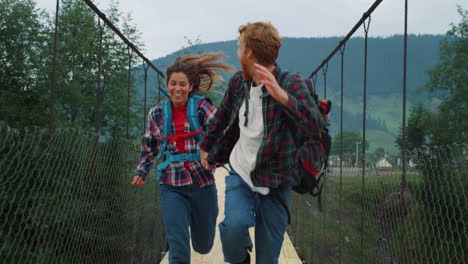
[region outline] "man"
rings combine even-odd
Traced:
[[[256,264],[278,263],[288,216],[288,209],[291,193],[291,173],[297,172],[298,168],[297,148],[294,139],[298,127],[312,127],[317,129],[322,126],[319,112],[303,79],[296,75],[289,74],[282,88],[277,79],[281,72],[276,62],[281,44],[281,37],[271,23],[257,22],[240,26],[237,53],[242,70],[234,75],[231,79],[221,107],[211,123],[200,145],[202,165],[207,169],[213,169],[215,163],[230,163],[233,170],[226,178],[225,219],[219,224],[220,234],[225,260],[230,263],[250,263],[250,255],[248,251],[253,249],[248,230],[255,225]]]

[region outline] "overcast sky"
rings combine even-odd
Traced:
[[[269,21],[273,23],[283,37],[312,37],[343,36],[348,33],[362,15],[372,4],[375,0],[250,0],[233,0],[229,1],[217,0],[120,0],[119,9],[125,13],[131,13],[135,23],[142,34],[142,38],[146,50],[145,55],[150,59],[156,59],[178,50],[184,46],[188,46],[184,36],[194,41],[197,37],[204,43],[237,39],[237,27],[247,22],[258,21]],[[468,9],[468,0],[409,0],[409,22],[408,29],[409,33],[422,34],[443,34],[449,29],[450,23],[457,23],[461,20],[456,8],[457,4]],[[404,0],[384,0],[372,15],[369,35],[374,36],[388,36],[396,34],[402,34],[404,29]],[[55,0],[36,0],[39,8],[43,8],[51,11],[55,10]],[[100,10],[105,10],[112,0],[94,0]],[[362,35],[364,29],[360,29],[355,35]]]

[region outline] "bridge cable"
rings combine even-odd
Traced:
[[[128,73],[127,92],[127,115],[126,130],[126,134],[127,140],[129,137],[129,131],[130,113],[130,95],[131,77],[131,69],[132,55],[132,50],[130,46],[127,47],[128,59]]]
[[[322,199],[326,201],[326,198],[327,192],[323,192],[321,193],[323,194],[319,195],[318,200],[319,210],[323,212],[323,224],[324,230],[326,230],[327,216],[327,212],[325,208],[323,208],[327,205],[324,203],[322,203]],[[324,99],[326,99],[327,81],[328,66],[328,62],[326,62],[322,68],[323,79],[324,87]],[[323,181],[323,186],[326,186],[327,178],[328,177],[324,177]]]
[[[406,126],[406,110],[407,88],[407,41],[408,9],[408,0],[405,0],[404,30],[403,65],[403,76],[402,107],[402,129],[401,133],[402,145],[401,150],[402,170],[402,174],[401,185],[402,193],[401,197],[403,204],[407,203],[404,193],[408,192],[407,187],[406,177],[407,161],[407,149]],[[404,238],[406,234],[406,229],[402,229],[402,231],[400,234],[400,241],[404,241]],[[404,243],[401,243],[400,248],[401,252],[405,252]],[[405,255],[401,261],[404,262],[408,262]]]
[[[362,178],[361,195],[362,195],[361,204],[362,208],[361,217],[361,263],[364,263],[363,259],[364,253],[364,237],[363,239],[364,233],[364,203],[365,179],[366,154],[365,152],[366,146],[365,141],[366,143],[366,119],[367,97],[367,67],[368,45],[368,35],[371,19],[370,13],[368,16],[367,25],[364,21],[363,26],[365,35],[364,42],[364,72],[363,95],[363,123],[362,128],[363,132],[362,141],[361,145],[362,145]]]
[[[99,10],[92,2],[91,0],[83,0],[107,25],[126,43],[129,48],[130,48],[139,56],[152,68],[162,77],[165,78],[164,74],[148,59],[137,49],[133,43],[128,40],[112,22],[107,19],[106,15]]]
[[[406,180],[406,168],[407,164],[406,159],[407,141],[406,134],[406,107],[407,85],[407,38],[408,32],[407,34],[408,16],[408,0],[405,0],[405,7],[404,30],[404,44],[403,67],[403,96],[402,101],[403,99],[402,120],[402,154],[401,152],[402,158],[402,187],[407,187]]]
[[[309,75],[309,79],[313,76],[331,59],[339,50],[344,43],[346,43],[365,21],[383,0],[376,0],[368,10],[369,11],[365,12],[361,18],[346,36],[340,42],[336,48],[329,54],[325,60],[323,60],[321,64]]]
[[[57,56],[58,42],[58,38],[59,14],[60,0],[57,0],[56,3],[55,26],[54,33],[53,59],[52,60],[52,70],[51,79],[50,92],[49,111],[50,113],[48,131],[49,139],[52,137],[55,118],[55,93],[57,82],[56,74]]]
[[[327,78],[328,66],[328,62],[327,62],[322,69],[323,76],[324,82],[324,98],[326,101],[326,96],[327,82]]]
[[[98,135],[100,131],[100,129],[101,109],[103,100],[102,97],[103,96],[101,84],[102,62],[103,31],[104,27],[101,25],[101,21],[98,17],[98,27],[100,28],[99,35],[99,41],[98,62],[97,83],[96,109],[95,110],[95,131]]]
[[[317,75],[315,74],[312,76],[311,76],[314,88],[315,92],[316,91],[316,87]]]
[[[145,133],[146,122],[147,110],[147,83],[148,71],[149,67],[147,63],[146,65],[143,59],[143,63],[144,75],[144,100],[143,119],[143,133]]]
[[[158,74],[157,81],[158,79],[158,102],[162,101],[161,100],[161,88],[160,90],[161,86],[161,78]]]
[[[342,212],[343,202],[342,181],[343,183],[343,172],[342,174],[343,169],[342,165],[343,161],[343,113],[344,95],[343,97],[344,91],[344,57],[345,53],[346,43],[345,43],[340,47],[341,69],[341,92],[340,115],[340,169],[339,192],[339,204],[340,212]],[[342,255],[341,251],[342,233],[343,216],[340,213],[339,220],[339,236],[338,243],[339,243],[338,247],[339,253],[338,252],[339,259],[339,263],[341,263]]]

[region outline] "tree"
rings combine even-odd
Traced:
[[[357,166],[355,165],[361,166],[362,158],[362,137],[358,133],[350,131],[343,131],[343,161],[346,166]],[[332,140],[331,151],[331,155],[340,155],[340,135],[339,133],[334,136]],[[365,146],[366,151],[370,145],[366,139]],[[356,160],[356,155],[358,155],[358,160]]]
[[[468,81],[468,10],[464,10],[461,6],[458,6],[458,11],[461,16],[461,22],[457,25],[452,24],[450,29],[440,44],[440,49],[439,62],[434,69],[429,71],[429,79],[426,87],[430,92],[434,92],[438,91],[444,101],[438,107],[441,120],[447,120],[447,128],[449,133],[455,135],[452,142],[466,143],[468,139]]]
[[[95,124],[97,92],[100,29],[97,17],[83,1],[63,0],[59,16],[60,25],[59,36],[57,83],[57,127],[67,127],[80,128],[86,131],[93,131]],[[128,71],[129,57],[127,45],[115,35],[113,31],[101,22],[103,37],[101,81],[101,123],[101,132],[108,135],[117,136],[126,136]],[[124,17],[114,2],[112,2],[110,8],[105,11],[110,21],[122,29],[122,33],[137,47],[141,49],[140,33],[133,24],[130,16]],[[137,99],[134,87],[135,78],[131,77],[130,84],[130,137],[138,137],[141,130],[133,129],[138,125],[137,120],[142,107],[142,101]],[[140,61],[139,57],[133,54],[130,65],[133,69]]]
[[[411,151],[426,146],[441,146],[456,143],[467,143],[468,119],[467,120],[468,107],[468,74],[467,70],[468,66],[468,11],[458,7],[458,11],[462,17],[462,21],[457,25],[453,25],[440,44],[440,56],[438,64],[428,72],[429,76],[429,80],[426,84],[426,89],[431,92],[442,98],[443,101],[434,112],[427,109],[421,104],[417,104],[413,105],[410,111],[407,128],[407,145],[406,150]],[[401,134],[397,138],[396,143],[401,149],[402,145],[402,139]]]
[[[48,74],[47,70],[44,66],[46,48],[44,44],[47,36],[45,27],[41,23],[45,18],[45,14],[36,8],[34,0],[0,0],[0,106],[0,120],[6,121],[9,125],[14,127],[33,126],[45,126],[47,123],[47,116],[43,114],[48,102],[47,88],[44,84],[44,79]]]
[[[358,152],[362,152],[362,136],[359,134],[355,132],[349,131],[343,131],[343,154],[354,154],[356,151],[356,143],[358,146]],[[334,137],[332,141],[331,152],[334,155],[339,155],[340,153],[340,135],[339,133],[334,136]],[[366,139],[366,150],[368,149],[369,145],[368,141]]]
[[[422,146],[428,142],[431,126],[430,120],[432,119],[433,113],[427,109],[421,103],[417,103],[411,106],[410,113],[408,120],[408,124],[406,128],[407,145],[406,146],[407,151],[412,151]],[[399,148],[402,148],[403,144],[401,133],[396,139],[396,143]]]
[[[464,257],[459,253],[464,251],[463,244],[467,241],[462,235],[465,229],[464,220],[467,216],[467,212],[460,209],[460,205],[466,203],[465,192],[463,188],[467,183],[466,173],[463,169],[463,165],[466,161],[461,146],[467,143],[467,135],[468,123],[467,119],[468,107],[468,11],[458,7],[462,20],[458,25],[453,25],[440,44],[440,55],[438,64],[428,72],[429,78],[425,88],[444,100],[434,111],[427,110],[422,104],[416,104],[412,106],[408,122],[406,134],[408,157],[414,161],[417,169],[422,173],[422,183],[414,185],[412,189],[421,205],[419,214],[422,215],[421,228],[416,228],[413,234],[417,237],[424,237],[422,243],[429,246],[423,248],[423,252],[431,259],[431,263],[450,262],[457,262]],[[428,229],[432,229],[434,240],[423,235]],[[402,134],[397,137],[396,144],[403,149]],[[409,236],[408,240],[415,239]]]
[[[97,41],[97,26],[94,20],[94,15],[82,1],[62,0],[59,16],[59,32],[58,36],[59,42],[58,46],[57,71],[57,127],[68,127],[81,128],[89,131],[93,125],[91,120],[94,115],[93,109],[95,97],[97,60],[96,56],[98,48]]]
[[[128,73],[129,55],[127,45],[121,40],[115,37],[115,33],[109,27],[104,27],[103,46],[103,91],[102,120],[103,132],[109,135],[120,136],[125,136],[126,132],[127,106]],[[124,17],[115,2],[111,2],[109,9],[105,11],[107,16],[112,23],[116,25],[121,24],[122,32],[140,51],[144,52],[143,45],[141,41],[141,34],[133,23],[130,15]],[[130,119],[131,137],[139,137],[141,132],[141,120],[147,116],[142,117],[143,102],[137,94],[135,87],[140,82],[144,81],[142,76],[137,79],[134,74],[131,74],[130,86]],[[141,61],[139,57],[131,51],[131,73],[133,73],[134,69]]]
[[[0,233],[7,235],[4,249],[0,253],[0,258],[9,263],[26,262],[92,263],[113,261],[123,259],[122,263],[130,262],[132,232],[115,232],[120,228],[124,230],[141,219],[135,214],[127,214],[128,208],[136,208],[134,199],[125,199],[129,192],[126,178],[135,165],[138,151],[134,141],[124,140],[127,103],[128,56],[126,45],[104,24],[102,84],[105,90],[102,132],[113,137],[100,137],[87,133],[93,131],[96,104],[99,39],[100,30],[96,16],[83,1],[62,0],[59,16],[59,40],[57,62],[56,118],[55,127],[72,129],[57,129],[51,138],[44,129],[38,128],[29,130],[17,129],[10,130],[5,124],[0,124],[0,131],[7,140],[0,145],[4,165],[0,180],[4,185],[0,193],[1,216],[10,223],[0,226]],[[33,126],[46,127],[52,57],[54,20],[37,10],[33,0],[0,0],[0,119],[17,128]],[[106,12],[115,24],[120,24],[123,33],[137,46],[141,46],[139,34],[129,17],[123,17],[113,1],[110,12]],[[131,100],[131,127],[136,122],[136,111],[141,104],[141,100]],[[15,188],[10,189],[12,176],[22,180]],[[137,56],[132,56],[131,66],[141,61]],[[149,216],[140,218],[148,222]],[[14,219],[22,219],[21,225]],[[132,85],[131,95],[135,94]],[[125,204],[118,201],[128,200]]]

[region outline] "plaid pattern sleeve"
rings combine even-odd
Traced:
[[[198,115],[200,122],[201,127],[205,130],[207,129],[210,123],[213,119],[214,118],[217,111],[216,109],[209,100],[205,99],[201,100],[199,100],[198,105]]]
[[[224,163],[223,158],[218,158],[222,153],[221,152],[227,149],[237,141],[236,137],[230,137],[228,132],[228,137],[226,137],[226,131],[234,122],[238,114],[239,107],[240,107],[236,100],[237,99],[235,95],[241,83],[241,72],[238,72],[231,78],[226,92],[221,105],[213,119],[214,120],[208,124],[205,135],[200,143],[200,149],[209,153],[208,160]],[[226,152],[223,156],[227,156]]]
[[[298,159],[297,148],[294,141],[294,136],[297,132],[296,124],[302,124],[316,128],[321,126],[319,113],[317,108],[304,80],[297,75],[293,75],[283,88],[288,93],[289,99],[286,105],[283,105],[270,96],[263,97],[262,104],[262,112],[264,123],[264,136],[257,157],[255,167],[251,174],[252,183],[256,186],[276,188],[283,185],[289,185],[288,176],[298,169]],[[242,79],[241,71],[232,77],[222,105],[209,125],[206,133],[200,145],[201,149],[209,153],[208,159],[221,163],[226,163],[233,148],[239,137],[239,126],[238,121],[239,111],[244,98],[244,91],[240,88],[246,81]],[[273,73],[277,79],[281,71],[277,66]],[[267,92],[264,86],[261,91]]]
[[[154,117],[156,113],[156,107],[152,107],[148,115],[148,125],[145,130],[144,134],[141,141],[141,149],[140,153],[139,162],[135,173],[145,179],[151,168],[153,163],[153,161],[156,157],[161,146],[161,137],[160,132]]]
[[[152,165],[153,161],[162,147],[163,134],[162,131],[163,126],[162,109],[162,102],[152,109],[148,117],[149,121],[149,125],[142,139],[142,148],[140,154],[140,161],[138,165],[136,174],[145,178],[149,172]],[[195,179],[201,188],[214,182],[214,177],[212,171],[204,169],[199,161],[192,161],[190,162],[172,162],[167,168],[162,171],[159,179],[160,183],[173,186],[185,186],[193,183],[192,179]],[[216,109],[207,99],[199,100],[197,107],[200,124],[204,128],[206,123],[209,123],[216,113]],[[199,150],[199,145],[195,137],[189,137],[185,139],[185,149],[186,153],[195,153]],[[180,154],[176,146],[176,142],[167,145],[167,151],[174,155]],[[188,119],[184,126],[184,133],[192,132]],[[172,125],[171,135],[175,134],[174,125]]]
[[[293,75],[283,88],[287,91],[289,99],[286,105],[282,105],[286,111],[287,116],[298,126],[308,130],[311,135],[318,137],[320,129],[324,127],[325,124],[320,112],[303,79],[297,75]]]
[[[255,168],[251,175],[252,181],[255,186],[261,186],[275,188],[282,185],[289,185],[290,174],[298,170],[298,153],[294,138],[297,133],[297,126],[306,126],[311,128],[314,134],[318,132],[316,128],[321,126],[320,116],[317,108],[304,80],[298,75],[291,74],[287,82],[280,84],[287,93],[289,98],[286,106],[280,103],[270,96],[265,97],[263,103],[263,112],[265,131],[264,139],[260,148]],[[278,66],[273,73],[277,79],[281,72]]]

